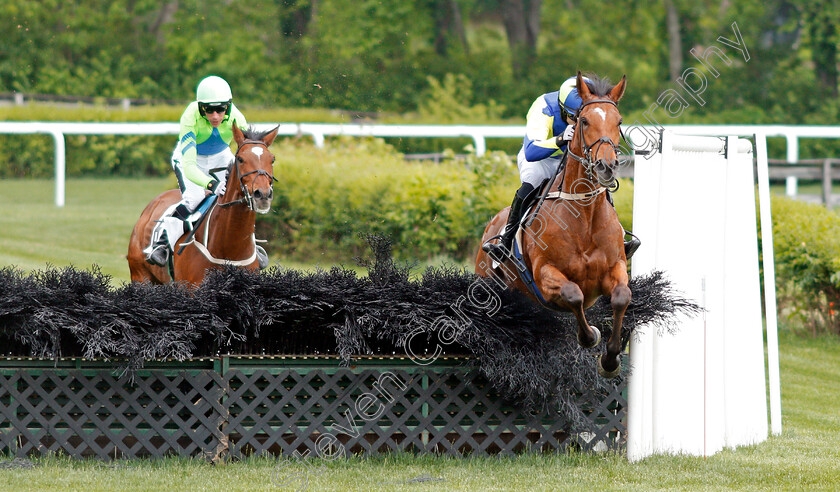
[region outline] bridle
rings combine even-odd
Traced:
[[[589,178],[597,180],[597,171],[601,169],[592,169],[601,166],[608,166],[603,160],[593,160],[593,157],[603,145],[611,146],[617,159],[618,159],[619,147],[617,143],[612,141],[609,136],[603,136],[588,145],[584,133],[583,128],[579,127],[575,133],[574,137],[579,137],[581,141],[582,156],[575,154],[571,149],[571,142],[567,147],[567,154],[582,164]],[[579,116],[585,107],[592,104],[603,103],[610,104],[617,108],[617,104],[613,101],[609,99],[596,99],[585,102],[581,105],[575,115],[573,120],[577,121]],[[614,176],[610,183],[604,184],[610,188],[618,186]]]
[[[240,167],[240,162],[239,155],[245,146],[249,144],[264,146],[267,150],[268,146],[261,140],[246,140],[239,145],[235,155],[233,164],[235,168],[236,172],[239,177],[240,187],[243,197],[237,200],[219,204],[220,207],[228,207],[240,203],[244,203],[250,210],[255,211],[253,197],[244,181],[244,177],[254,174],[258,176],[263,175],[269,178],[272,183],[278,181],[272,174],[262,169],[258,169],[242,174]]]

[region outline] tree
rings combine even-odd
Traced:
[[[679,14],[673,0],[665,0],[667,33],[669,50],[669,75],[672,82],[678,79],[683,69],[683,58]]]
[[[310,22],[317,13],[318,0],[278,0],[278,13],[280,17],[282,35],[287,38],[300,38],[307,34]]]
[[[840,39],[838,35],[838,20],[840,20],[840,7],[837,0],[826,2],[821,0],[817,2],[813,1],[808,2],[803,5],[807,27],[810,39],[811,51],[811,60],[813,61],[815,74],[821,89],[831,97],[838,98],[838,43]]]
[[[465,53],[469,53],[469,49],[467,41],[462,18],[460,8],[456,0],[429,0],[429,6],[434,20],[435,30],[435,37],[434,42],[435,52],[441,56],[448,56],[450,49],[450,45],[455,40]]]
[[[510,49],[513,72],[515,77],[524,76],[536,60],[537,52],[537,42],[540,30],[540,11],[542,0],[501,0],[500,4],[502,18]]]

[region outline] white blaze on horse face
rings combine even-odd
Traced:
[[[261,147],[256,147],[256,146],[251,148],[252,153],[259,157],[263,154],[264,149]]]
[[[600,115],[601,116],[603,121],[607,120],[606,119],[606,113],[603,109],[599,108],[593,108],[593,111]]]

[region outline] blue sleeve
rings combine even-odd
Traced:
[[[565,122],[561,122],[559,116],[557,119],[545,97],[541,96],[535,100],[527,114],[526,134],[523,141],[524,154],[527,161],[535,162],[560,153],[565,147],[558,148],[555,137],[557,135],[561,135],[563,130],[568,126]]]

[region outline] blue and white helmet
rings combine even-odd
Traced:
[[[559,106],[563,109],[573,118],[575,117],[582,104],[582,100],[578,93],[576,86],[576,77],[570,77],[561,84],[559,91]],[[589,80],[585,76],[582,80],[587,81]]]

